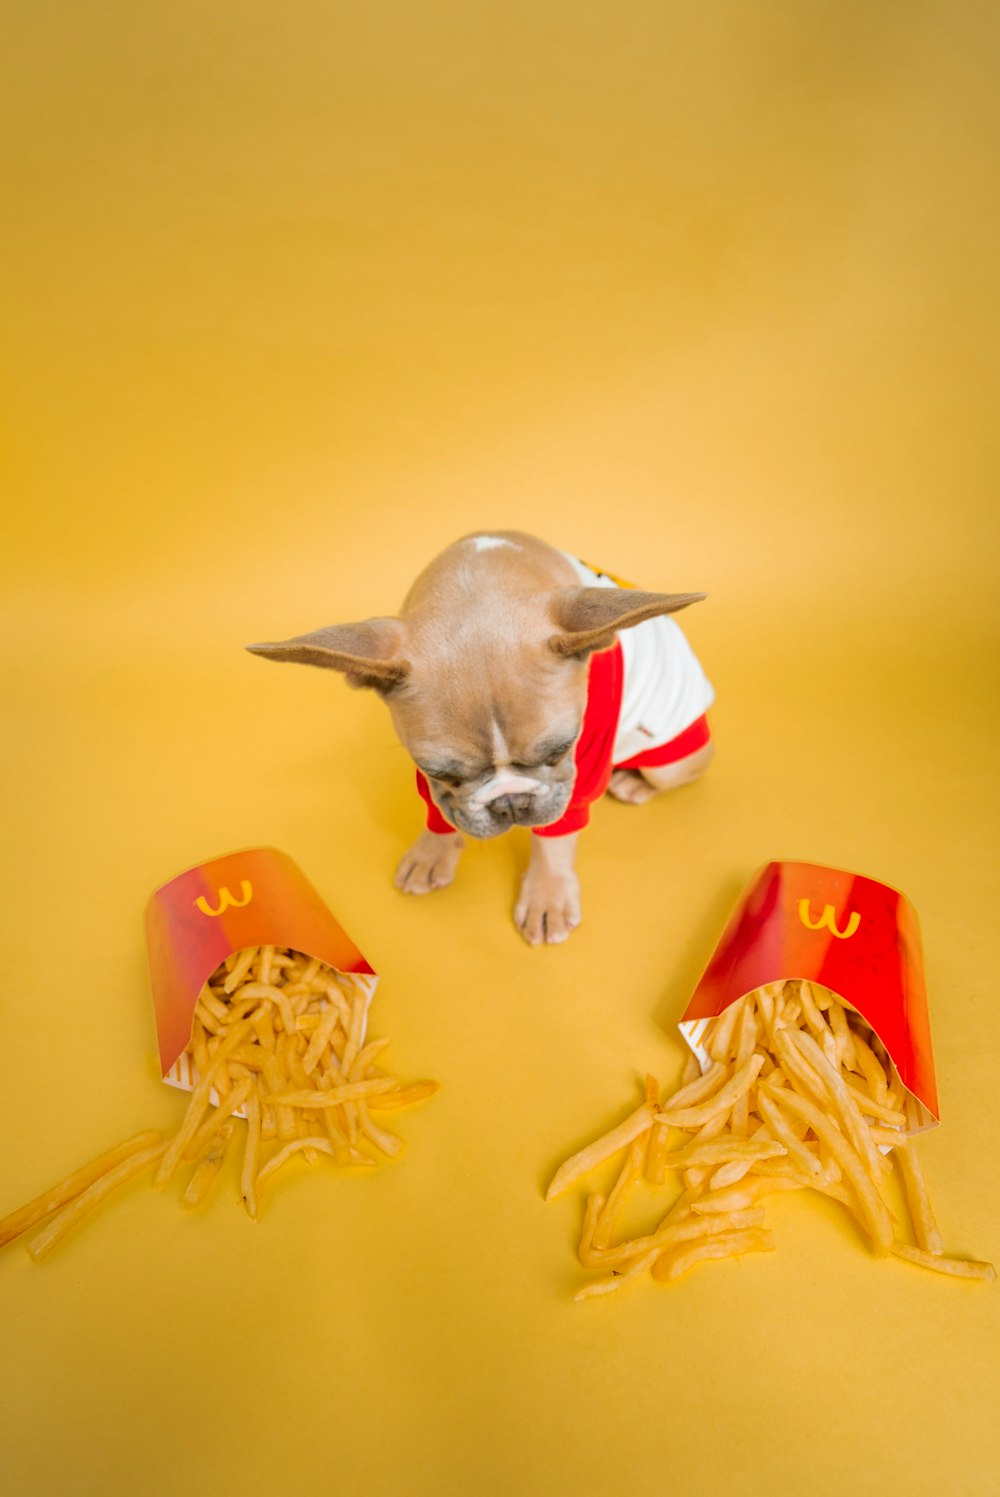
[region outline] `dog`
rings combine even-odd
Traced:
[[[398,737],[416,765],[417,788],[427,808],[426,828],[398,865],[394,884],[405,894],[424,894],[452,883],[466,838],[489,839],[520,825],[531,830],[531,855],[515,907],[515,924],[530,945],[562,943],[581,921],[580,885],[574,866],[577,843],[593,802],[606,792],[625,803],[640,804],[659,792],[693,781],[707,768],[714,751],[706,715],[715,692],[671,614],[705,598],[705,593],[665,594],[640,591],[526,533],[496,530],[463,537],[432,561],[414,582],[398,616],[330,626],[283,641],[250,644],[247,649],[266,658],[337,670],[352,687],[374,689],[387,704]]]

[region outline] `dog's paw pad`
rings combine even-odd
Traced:
[[[534,877],[529,873],[525,878],[520,897],[514,912],[515,925],[529,945],[558,944],[565,942],[581,922],[578,879],[574,875],[568,877],[538,876]]]
[[[454,880],[464,843],[460,839],[434,835],[430,841],[431,834],[425,834],[404,857],[398,866],[394,880],[396,889],[405,894],[421,895],[447,887]]]

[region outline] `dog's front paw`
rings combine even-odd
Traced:
[[[515,924],[529,944],[557,944],[565,941],[581,921],[580,890],[579,880],[574,872],[558,873],[538,867],[529,867],[522,883],[520,894],[514,913]]]
[[[446,887],[453,881],[465,840],[458,832],[442,834],[425,831],[399,862],[394,881],[395,887],[406,894],[423,894]]]

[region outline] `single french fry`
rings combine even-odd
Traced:
[[[207,1067],[209,1060],[204,1027],[197,1016],[197,1011],[192,1022],[192,1033],[189,1047],[198,1073],[202,1074]]]
[[[696,1241],[661,1255],[652,1266],[652,1276],[659,1282],[673,1282],[697,1263],[711,1259],[734,1257],[757,1251],[774,1251],[773,1233],[758,1228],[725,1233]]]
[[[953,1276],[992,1282],[996,1280],[996,1271],[993,1264],[983,1261],[960,1259],[930,1252],[920,1248],[897,1242],[892,1249],[892,1254],[916,1265],[941,1273]]]
[[[875,1054],[868,1041],[857,1029],[853,1029],[854,1048],[861,1075],[863,1075],[875,1100],[883,1105],[888,1106],[888,1088],[885,1069]]]
[[[668,1151],[669,1134],[670,1130],[668,1124],[656,1123],[649,1132],[645,1166],[646,1179],[652,1184],[659,1185],[663,1183],[665,1176],[665,1157]]]
[[[757,1051],[744,1066],[734,1074],[722,1088],[702,1104],[691,1107],[676,1108],[670,1105],[657,1111],[654,1118],[658,1121],[684,1128],[699,1127],[722,1111],[727,1111],[737,1099],[750,1090],[756,1080],[764,1061],[764,1056]]]
[[[28,1244],[28,1251],[33,1260],[40,1261],[95,1207],[115,1190],[160,1158],[167,1146],[162,1141],[132,1154],[95,1180],[48,1219],[41,1232]]]
[[[854,1075],[843,1073],[843,1079],[851,1094],[855,1104],[862,1114],[878,1119],[892,1126],[905,1126],[906,1120],[905,1114],[901,1109],[883,1104],[875,1099],[866,1088],[867,1084]]]
[[[271,973],[272,961],[275,950],[274,946],[267,945],[259,948],[258,972],[258,981],[262,984],[269,984],[271,980]]]
[[[224,1026],[229,1020],[229,1012],[226,1004],[219,999],[213,991],[210,984],[206,983],[203,987],[199,999],[199,1005],[205,1009]]]
[[[360,1133],[372,1143],[384,1154],[394,1159],[402,1152],[404,1147],[402,1139],[394,1133],[379,1126],[371,1117],[366,1103],[362,1100],[357,1105]]]
[[[348,1073],[360,1048],[366,1017],[366,1007],[364,994],[358,990],[354,997],[351,1009],[351,1017],[345,1049],[341,1061],[341,1068]]]
[[[858,1063],[855,1049],[853,1033],[848,1023],[844,1007],[841,1001],[833,996],[828,1012],[837,1047],[839,1063],[845,1070],[852,1071],[857,1069]]]
[[[699,1074],[693,1079],[689,1081],[664,1102],[660,1104],[661,1109],[681,1110],[702,1102],[720,1090],[729,1073],[728,1065],[716,1060],[704,1074]],[[697,1058],[693,1056],[695,1066],[697,1071]]]
[[[812,1036],[826,1057],[835,1065],[839,1065],[839,1056],[834,1035],[817,1004],[811,984],[806,981],[801,981],[799,990],[799,994],[802,1005],[802,1015]]]
[[[716,1166],[735,1160],[745,1160],[751,1163],[784,1155],[786,1151],[782,1144],[772,1139],[751,1140],[727,1134],[700,1143],[695,1142],[672,1154],[668,1154],[665,1161],[668,1168],[683,1169],[691,1167]]]
[[[614,1186],[610,1192],[594,1229],[593,1242],[595,1247],[606,1247],[610,1242],[621,1214],[639,1177],[647,1145],[647,1136],[639,1135],[630,1143],[624,1163]],[[647,1102],[652,1103],[656,1098],[651,1098],[647,1089]]]
[[[331,1036],[339,1021],[339,1013],[331,1005],[318,1019],[302,1061],[303,1070],[307,1076],[311,1075],[318,1065]],[[297,1024],[301,1025],[303,1021],[299,1019]]]
[[[768,1048],[773,1048],[773,1036],[775,1017],[775,998],[766,986],[757,990],[754,996],[756,1008],[760,1016],[765,1038]]]
[[[192,1022],[197,1022],[205,1032],[218,1036],[223,1032],[224,1025],[204,1004],[200,998],[196,1005]]]
[[[722,1189],[741,1180],[762,1161],[758,1158],[744,1156],[721,1163],[709,1177],[709,1190]],[[768,1143],[777,1145],[781,1150],[781,1155],[776,1157],[784,1157],[786,1150],[776,1141],[771,1139],[764,1128],[760,1128],[755,1131],[754,1138],[757,1142],[766,1139]]]
[[[744,1004],[739,1026],[734,1064],[738,1074],[749,1062],[754,1052],[758,1036],[758,1027],[754,1005],[748,1001]],[[730,1125],[733,1133],[738,1136],[745,1136],[748,1130],[749,1112],[749,1089],[736,1098],[732,1105]]]
[[[638,1258],[622,1269],[614,1269],[609,1275],[591,1281],[579,1289],[574,1296],[575,1300],[580,1301],[614,1292],[634,1281],[652,1268],[658,1257],[660,1249],[652,1249],[645,1257]]]
[[[598,1193],[592,1193],[587,1196],[578,1247],[578,1252],[581,1262],[586,1265],[589,1254],[592,1248],[593,1233],[598,1219],[606,1198]]]
[[[258,1187],[265,1182],[297,1152],[310,1149],[318,1153],[335,1154],[334,1146],[330,1140],[319,1135],[310,1135],[290,1141],[260,1168],[255,1178],[255,1186]]]
[[[929,1194],[913,1141],[895,1150],[895,1156],[901,1175],[906,1199],[917,1244],[923,1251],[940,1256],[943,1252],[943,1241],[932,1208]]]
[[[396,1078],[388,1077],[377,1077],[333,1087],[329,1090],[289,1090],[269,1096],[272,1106],[291,1108],[321,1108],[339,1105],[344,1102],[362,1098],[367,1099],[376,1095],[390,1092],[397,1087]]]
[[[256,1182],[259,1171],[261,1120],[261,1106],[258,1090],[255,1088],[247,1103],[247,1126],[241,1175],[241,1193],[244,1205],[251,1218],[256,1218],[257,1213],[256,1190]]]
[[[652,1105],[644,1102],[620,1124],[565,1161],[554,1175],[546,1193],[546,1200],[551,1200],[568,1188],[576,1180],[629,1144],[652,1126],[654,1114]]]
[[[429,1080],[422,1080],[395,1091],[388,1091],[366,1098],[366,1104],[370,1110],[395,1110],[411,1106],[436,1094],[440,1089],[440,1083]]]
[[[745,999],[740,999],[729,1005],[717,1019],[706,1046],[708,1053],[713,1060],[724,1062],[729,1059],[733,1036],[737,1022],[741,1016]]]
[[[257,1039],[263,1049],[272,1052],[276,1050],[276,1039],[271,1011],[265,1006],[261,1006],[249,1017]]]
[[[146,1130],[114,1146],[68,1175],[27,1204],[14,1211],[0,1221],[0,1248],[63,1207],[97,1181],[129,1158],[150,1149],[161,1141],[162,1135],[159,1130]]]
[[[255,946],[241,950],[238,954],[223,983],[224,991],[228,994],[232,994],[242,983],[246,975],[257,958],[258,950]]]
[[[193,1172],[182,1197],[182,1204],[190,1209],[202,1201],[217,1177],[234,1129],[233,1122],[227,1122],[207,1139],[201,1157],[197,1159]]]
[[[367,1079],[373,1061],[390,1043],[389,1038],[380,1038],[369,1042],[360,1049],[350,1067],[347,1079],[352,1082]]]
[[[242,1043],[232,1053],[232,1062],[249,1070],[257,1072],[262,1072],[266,1069],[263,1054],[263,1046],[257,1043]]]
[[[707,1193],[692,1203],[692,1210],[697,1213],[715,1214],[746,1209],[753,1206],[762,1198],[770,1194],[788,1190],[797,1190],[805,1188],[811,1183],[803,1177],[790,1174],[770,1176],[758,1173],[750,1178],[721,1190]],[[767,1166],[759,1165],[759,1170]]]
[[[778,1020],[775,1027],[792,1026],[799,1024],[801,1016],[801,1002],[799,996],[793,996],[795,992],[795,984],[786,981],[782,992]]]
[[[908,1136],[902,1129],[883,1127],[873,1123],[868,1129],[873,1143],[881,1150],[886,1149],[894,1150],[906,1145]]]
[[[339,1012],[341,1024],[346,1032],[349,1028],[351,1021],[351,1009],[339,987],[333,981],[326,983],[323,989],[328,1000]]]

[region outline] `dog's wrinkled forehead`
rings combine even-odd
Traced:
[[[509,769],[526,776],[539,776],[555,767],[566,758],[578,738],[578,725],[574,723],[558,730],[549,730],[524,746],[509,745],[499,737],[492,742],[466,748],[445,743],[415,745],[411,751],[416,763],[428,777],[455,785],[472,785],[494,775],[498,770]]]
[[[503,704],[487,697],[473,704],[467,695],[450,710],[447,700],[437,701],[430,717],[424,712],[409,734],[400,723],[400,735],[418,766],[432,778],[470,784],[493,774],[500,768],[516,767],[519,771],[540,773],[555,766],[573,746],[580,732],[581,714],[572,704],[553,718],[542,711],[523,710],[513,713]]]
[[[458,620],[449,638],[440,633],[432,643],[418,640],[411,675],[404,687],[387,698],[398,734],[417,764],[436,777],[470,782],[506,765],[542,769],[570,746],[579,734],[586,697],[586,670],[557,658],[541,641],[517,647],[499,628],[492,637],[471,641]]]

